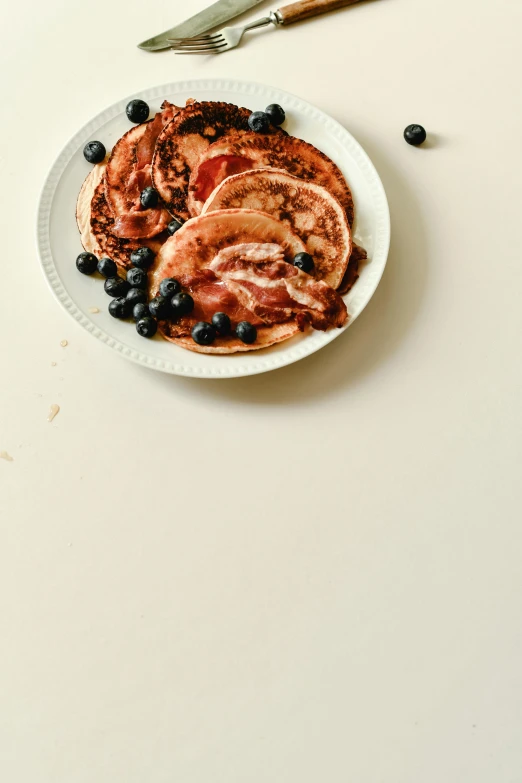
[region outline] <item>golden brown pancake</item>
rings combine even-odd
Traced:
[[[212,192],[226,177],[243,171],[261,168],[269,168],[282,169],[295,176],[306,181],[311,181],[325,188],[336,198],[346,212],[349,224],[353,225],[354,215],[354,207],[351,193],[341,171],[332,160],[312,145],[300,139],[286,135],[271,136],[249,132],[237,137],[226,137],[215,142],[205,150],[190,178],[188,203],[191,214],[195,215],[200,213],[206,200]]]
[[[111,213],[116,216],[130,211],[134,205],[134,201],[130,199],[127,190],[127,183],[134,169],[136,162],[136,151],[137,145],[147,129],[150,121],[134,126],[122,136],[114,146],[108,161],[106,172],[106,197]]]
[[[156,254],[165,240],[167,235],[161,235],[149,240],[133,240],[116,237],[111,233],[111,229],[114,224],[114,219],[107,203],[105,195],[105,164],[97,164],[92,170],[83,183],[77,202],[76,215],[82,243],[85,250],[94,254],[99,258],[106,256],[114,260],[121,272],[131,267],[130,255],[133,251],[144,246],[149,246]]]
[[[202,214],[219,209],[253,209],[265,212],[288,225],[304,242],[308,253],[313,256],[315,267],[313,275],[317,280],[323,280],[333,288],[337,289],[346,271],[352,247],[350,231],[345,213],[338,201],[324,188],[293,176],[282,170],[270,169],[258,169],[230,176],[217,187],[205,203]]]
[[[289,321],[285,323],[257,327],[257,337],[254,344],[246,344],[234,336],[222,337],[218,336],[211,346],[198,345],[191,337],[175,337],[175,327],[166,321],[159,324],[160,332],[165,339],[181,347],[198,353],[217,354],[228,354],[263,349],[284,341],[299,333],[299,329],[295,321]]]
[[[184,284],[184,280],[206,270],[221,249],[245,243],[273,243],[282,247],[286,260],[290,262],[297,253],[305,249],[301,240],[285,225],[267,214],[251,210],[232,210],[212,212],[187,221],[161,248],[150,276],[152,297],[157,293],[161,280],[167,277],[178,279]],[[254,344],[247,345],[233,336],[218,339],[210,346],[201,346],[195,343],[189,335],[194,322],[210,319],[196,302],[195,312],[178,323],[159,322],[159,331],[169,340],[196,352],[223,354],[260,349],[289,338],[298,333],[299,327],[294,319],[266,326],[260,321],[256,322],[253,314],[242,314],[237,302],[238,313],[237,320],[251,320],[258,329],[258,338]],[[215,296],[211,283],[208,295]],[[221,310],[221,306],[217,305],[215,311]]]
[[[184,221],[191,217],[187,204],[188,189],[190,174],[203,154],[211,144],[225,135],[233,133],[241,134],[249,130],[248,121],[251,111],[225,102],[194,102],[183,109],[165,127],[157,140],[152,167],[153,183],[170,212],[179,220]]]
[[[352,251],[347,268],[338,290],[341,295],[348,293],[358,280],[360,268],[362,264],[367,258],[367,252],[361,247],[354,243],[352,246]]]

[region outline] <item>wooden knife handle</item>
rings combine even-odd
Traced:
[[[286,25],[350,5],[360,1],[358,0],[297,0],[299,1],[288,5],[281,8],[276,12],[281,24]]]

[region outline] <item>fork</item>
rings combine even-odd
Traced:
[[[237,47],[240,43],[245,32],[272,24],[277,27],[293,23],[359,2],[359,0],[300,0],[273,12],[268,16],[241,27],[227,27],[211,35],[197,36],[191,38],[169,39],[176,54],[218,54]]]

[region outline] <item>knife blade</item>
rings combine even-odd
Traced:
[[[212,5],[180,24],[139,44],[138,47],[147,51],[158,51],[170,48],[172,44],[168,39],[191,37],[205,33],[213,28],[230,20],[262,2],[264,0],[218,0]]]

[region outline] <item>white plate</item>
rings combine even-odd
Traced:
[[[327,332],[312,331],[266,349],[227,356],[213,356],[190,352],[161,339],[146,340],[137,334],[132,323],[118,321],[110,316],[107,309],[108,299],[98,276],[89,277],[78,273],[75,266],[75,258],[82,250],[75,219],[75,205],[81,185],[90,169],[82,154],[85,143],[93,138],[102,141],[109,150],[130,126],[125,114],[126,98],[105,110],[78,132],[58,157],[47,178],[39,204],[37,234],[38,247],[44,272],[56,297],[73,318],[94,336],[124,356],[142,365],[169,373],[197,377],[235,377],[256,374],[282,367],[310,355],[340,335],[345,329],[333,329]],[[265,85],[231,80],[191,80],[152,88],[139,94],[149,104],[153,113],[164,99],[181,105],[190,97],[202,100],[223,100],[261,111],[270,103],[280,103],[285,109],[288,117],[285,127],[289,132],[315,145],[335,161],[346,177],[353,194],[356,210],[355,240],[367,250],[370,261],[363,268],[360,278],[345,299],[352,323],[367,305],[381,278],[387,259],[390,234],[389,211],[383,186],[371,161],[355,139],[336,121],[315,107],[295,96]],[[97,306],[101,311],[93,316],[89,310]]]

